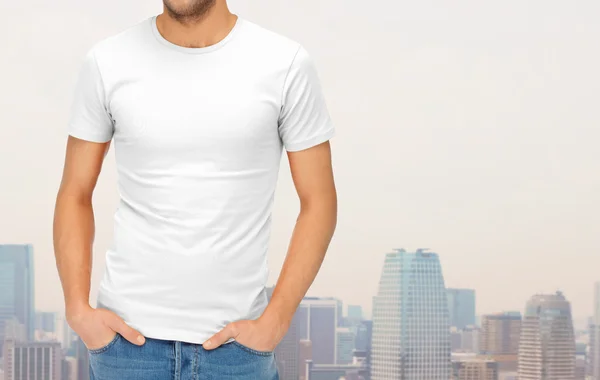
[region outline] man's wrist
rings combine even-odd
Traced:
[[[279,330],[281,329],[286,331],[289,326],[291,322],[291,318],[288,318],[278,311],[268,307],[259,319],[259,321],[272,328],[275,330]]]
[[[77,323],[84,315],[92,309],[91,305],[87,302],[80,302],[76,303],[66,304],[65,314],[67,321],[69,324],[73,323]]]

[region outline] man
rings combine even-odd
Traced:
[[[284,335],[296,309],[317,273],[336,226],[337,202],[332,170],[329,140],[334,133],[314,66],[304,47],[231,13],[225,0],[164,0],[164,12],[95,45],[86,56],[75,91],[63,177],[56,203],[54,233],[56,261],[65,297],[67,320],[89,349],[91,378],[132,380],[203,379],[278,379],[273,350]],[[115,216],[114,241],[106,255],[106,269],[100,285],[96,309],[89,304],[91,257],[94,230],[92,195],[105,155],[114,138],[120,200]],[[265,291],[272,205],[281,155],[285,147],[301,208],[282,270],[269,303]]]

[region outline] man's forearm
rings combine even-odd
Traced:
[[[337,219],[337,203],[335,194],[331,194],[327,199],[321,199],[313,204],[307,206],[303,206],[294,229],[286,258],[281,273],[274,290],[269,304],[262,317],[272,326],[281,325],[285,331],[288,327],[299,304],[317,275],[334,232]]]
[[[64,294],[67,318],[76,318],[80,311],[89,306],[89,299],[92,261],[92,248],[94,233],[94,219],[91,201],[79,196],[60,191],[57,199],[54,220],[54,246],[56,263]]]

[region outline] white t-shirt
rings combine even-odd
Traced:
[[[158,31],[155,16],[99,43],[87,53],[76,87],[68,133],[76,138],[96,142],[114,141],[120,200],[114,219],[114,241],[106,256],[106,269],[99,288],[98,302],[113,310],[146,337],[201,343],[232,321],[258,318],[266,307],[267,253],[271,224],[271,211],[282,152],[303,150],[329,140],[334,132],[314,65],[304,48],[297,43],[240,17],[231,32],[219,43],[203,48],[185,48],[169,42]]]

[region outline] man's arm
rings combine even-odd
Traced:
[[[215,349],[230,338],[234,338],[242,344],[261,351],[272,351],[283,337],[288,329],[296,309],[315,278],[320,267],[334,232],[337,220],[337,198],[331,163],[331,151],[329,142],[325,142],[308,149],[288,153],[289,160],[293,181],[300,200],[300,212],[293,233],[285,261],[270,302],[261,317],[255,321],[246,320],[231,323],[203,344],[205,349]]]
[[[110,142],[104,143],[89,142],[69,136],[67,146],[62,180],[56,201],[54,220],[54,244],[56,263],[64,294],[67,322],[90,349],[101,347],[109,342],[117,331],[134,344],[143,344],[143,338],[137,331],[126,325],[120,317],[108,310],[92,308],[89,303],[90,286],[92,263],[92,249],[95,230],[92,203],[92,195],[99,176],[104,158],[109,148]]]

